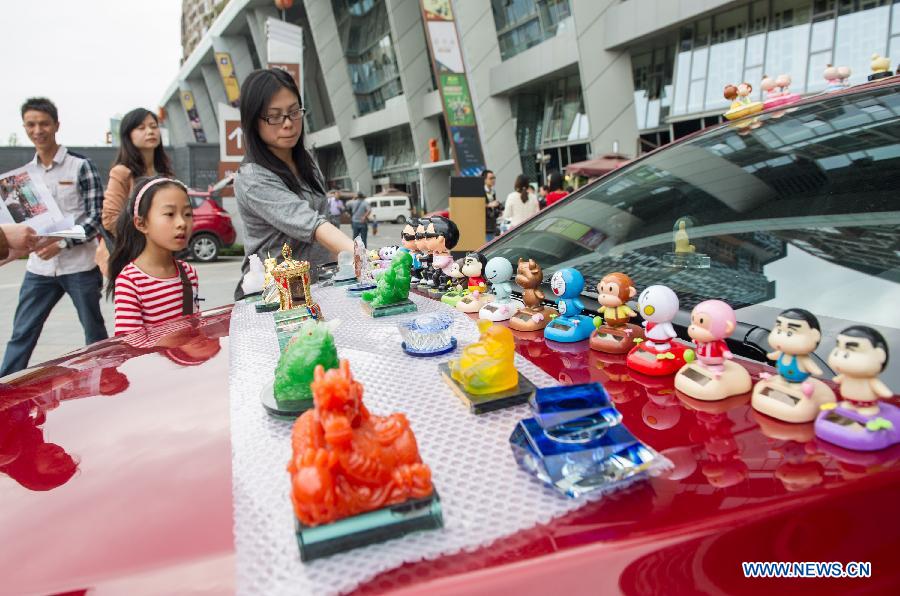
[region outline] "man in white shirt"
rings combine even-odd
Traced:
[[[46,98],[31,98],[24,103],[21,110],[25,130],[36,149],[32,170],[40,175],[56,201],[63,215],[71,216],[86,231],[85,241],[48,238],[29,257],[26,274],[21,287],[13,325],[13,333],[5,351],[0,377],[26,368],[47,317],[64,294],[68,294],[73,301],[85,334],[85,343],[90,344],[108,337],[100,307],[102,276],[95,263],[96,237],[99,231],[103,197],[103,188],[96,166],[87,158],[70,152],[56,141],[59,124],[57,107]]]

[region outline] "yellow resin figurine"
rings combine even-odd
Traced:
[[[481,319],[478,323],[480,340],[465,348],[459,359],[450,361],[449,367],[453,380],[457,382],[465,392],[475,395],[479,395],[499,393],[516,387],[519,381],[519,376],[514,364],[515,344],[513,335],[507,328]]]

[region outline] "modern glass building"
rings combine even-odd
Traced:
[[[757,89],[764,75],[790,74],[794,93],[813,94],[824,89],[823,69],[829,64],[851,67],[851,84],[865,81],[874,52],[900,63],[900,0],[445,0],[429,0],[453,19],[485,164],[497,174],[499,195],[505,196],[521,172],[538,182],[551,170],[614,152],[632,157],[719,121],[728,104],[721,94],[726,84],[747,81]],[[218,108],[228,99],[217,69],[216,54],[230,53],[238,84],[255,68],[268,67],[267,19],[282,20],[302,29],[302,94],[308,111],[305,121],[308,139],[331,186],[370,193],[392,186],[407,191],[424,212],[446,206],[450,175],[455,172],[451,138],[445,125],[444,105],[428,48],[428,33],[418,0],[297,0],[282,14],[270,0],[230,0],[188,57],[162,99],[174,145],[195,143],[194,129],[201,124],[209,144],[220,140]],[[185,90],[193,92],[190,116],[179,98]],[[430,141],[440,147],[437,161],[431,160]]]

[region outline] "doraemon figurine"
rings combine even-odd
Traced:
[[[553,319],[544,330],[545,338],[554,341],[568,343],[577,342],[589,338],[594,329],[593,318],[583,315],[584,305],[580,299],[585,283],[583,275],[574,268],[563,268],[552,275],[550,284],[553,294],[558,298],[557,307],[560,315]]]
[[[484,270],[486,279],[491,284],[494,300],[483,307],[479,311],[479,318],[496,322],[509,320],[518,310],[518,305],[511,300],[512,288],[511,280],[513,276],[513,267],[508,259],[501,257],[494,257],[487,262]]]
[[[634,347],[627,356],[626,363],[632,369],[649,376],[662,376],[676,373],[685,363],[684,355],[687,347],[678,341],[672,322],[679,309],[679,300],[674,291],[664,285],[653,285],[642,291],[638,298],[639,314],[644,318],[645,340]]]

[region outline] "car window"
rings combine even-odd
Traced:
[[[382,200],[379,202],[379,206],[382,207],[390,207],[391,203],[391,201],[389,200]]]
[[[405,207],[407,202],[406,199],[394,199],[393,202],[393,206]]]
[[[780,309],[802,306],[818,316],[824,328],[819,353],[828,356],[838,331],[852,324],[868,324],[880,330],[897,353],[886,381],[900,392],[900,318],[896,304],[900,303],[900,94],[893,85],[847,95],[823,96],[823,100],[715,128],[628,165],[513,230],[490,247],[488,256],[533,257],[544,267],[546,278],[561,267],[577,267],[587,278],[586,295],[596,296],[595,285],[605,273],[620,270],[630,274],[640,289],[655,283],[665,283],[678,292],[683,310],[688,311],[701,300],[720,297],[737,309],[740,321],[769,328]],[[681,240],[676,251],[676,234]]]

